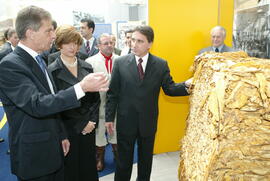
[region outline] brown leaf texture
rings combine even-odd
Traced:
[[[184,181],[233,181],[237,180],[250,181],[270,181],[270,108],[269,104],[270,98],[270,60],[250,57],[244,52],[231,52],[221,53],[207,52],[195,57],[193,66],[194,72],[193,83],[190,98],[190,110],[187,122],[186,133],[182,140],[181,148],[179,174],[179,180]]]

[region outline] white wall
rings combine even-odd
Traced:
[[[105,23],[113,23],[117,21],[128,21],[129,17],[128,4],[124,4],[117,0],[7,0],[0,0],[0,22],[6,19],[11,18],[15,19],[17,12],[23,7],[30,5],[35,5],[43,8],[49,11],[52,15],[55,20],[60,24],[73,24],[72,14],[72,10],[86,12],[92,15],[96,15],[103,16],[105,20]],[[143,21],[147,21],[147,12],[144,12],[145,10],[147,11],[147,0],[146,0],[145,4],[141,5],[139,11],[139,16]],[[137,1],[133,0],[135,2]]]

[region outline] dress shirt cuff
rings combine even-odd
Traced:
[[[77,97],[77,101],[78,100],[85,96],[85,94],[81,87],[79,83],[78,83],[74,85],[75,92]]]

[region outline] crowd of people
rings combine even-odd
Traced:
[[[16,18],[15,29],[8,29],[6,34],[6,42],[0,52],[0,98],[7,116],[9,127],[9,137],[11,168],[12,173],[16,175],[19,181],[93,181],[98,180],[98,171],[102,171],[105,167],[104,158],[106,145],[111,144],[116,164],[115,181],[126,181],[130,180],[132,169],[134,149],[136,141],[138,146],[138,172],[137,181],[149,181],[151,173],[154,143],[158,116],[158,99],[161,87],[168,96],[184,96],[189,95],[188,90],[191,80],[175,84],[171,75],[167,61],[148,52],[154,41],[154,30],[149,26],[139,26],[126,32],[126,46],[122,51],[115,47],[115,36],[105,33],[96,38],[93,35],[95,28],[95,23],[90,19],[81,19],[80,32],[70,25],[57,26],[50,13],[41,7],[29,6],[19,11]],[[224,44],[226,32],[223,27],[218,26],[211,30],[212,47],[201,50],[200,53],[207,51],[225,52],[233,50]]]

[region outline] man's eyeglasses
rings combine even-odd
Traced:
[[[115,44],[112,42],[104,42],[106,43],[101,43],[101,45],[106,45],[106,46]]]

